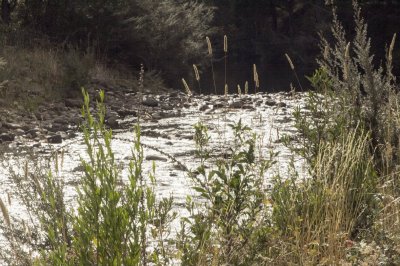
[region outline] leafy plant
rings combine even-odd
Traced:
[[[250,240],[257,237],[254,234],[260,220],[265,214],[264,209],[265,192],[262,185],[265,171],[274,163],[273,159],[267,161],[255,159],[255,135],[251,133],[249,128],[240,122],[230,126],[234,136],[234,140],[229,152],[229,158],[224,159],[220,158],[216,161],[215,166],[208,170],[208,153],[204,152],[208,141],[207,128],[200,123],[195,126],[196,131],[195,138],[198,154],[201,158],[201,164],[191,175],[195,185],[193,189],[199,193],[200,204],[195,204],[191,197],[187,199],[186,207],[190,214],[189,218],[183,220],[181,238],[178,247],[182,254],[182,263],[189,265],[214,264],[226,263],[238,265],[255,259],[250,249],[254,243]]]

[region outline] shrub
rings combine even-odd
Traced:
[[[166,199],[156,202],[153,186],[155,181],[154,170],[147,181],[142,173],[143,152],[140,141],[140,127],[136,126],[136,138],[132,152],[133,158],[129,165],[128,181],[121,180],[120,171],[117,167],[111,147],[112,131],[106,129],[104,124],[105,108],[103,104],[104,93],[100,91],[100,101],[97,106],[97,118],[91,114],[88,94],[84,92],[84,105],[82,112],[87,121],[83,127],[84,139],[87,149],[88,161],[81,159],[84,170],[78,190],[78,211],[67,210],[63,194],[62,178],[48,173],[41,175],[31,174],[26,164],[25,175],[15,174],[13,180],[18,192],[18,196],[32,218],[29,222],[13,217],[10,225],[1,224],[1,228],[10,244],[11,253],[9,249],[0,251],[0,257],[6,261],[22,263],[27,266],[35,263],[41,265],[73,265],[80,264],[125,265],[145,265],[151,262],[158,264],[168,263],[169,259],[163,241],[173,216],[170,212],[172,205],[172,199]],[[40,257],[33,259],[32,252],[40,251]],[[121,181],[125,186],[118,185]]]
[[[230,125],[234,135],[233,145],[230,147],[227,159],[219,158],[209,171],[207,170],[210,158],[207,149],[208,139],[207,128],[199,122],[195,127],[195,138],[197,149],[197,154],[201,160],[201,165],[190,175],[195,185],[193,189],[199,193],[199,204],[194,203],[191,197],[188,197],[186,207],[190,214],[189,218],[183,219],[181,232],[178,247],[182,255],[181,260],[184,265],[227,264],[237,265],[250,264],[257,261],[256,250],[266,248],[257,246],[257,240],[265,236],[265,233],[260,234],[267,211],[264,204],[266,199],[266,195],[263,186],[264,173],[276,162],[272,160],[257,160],[255,156],[255,135],[251,133],[250,129],[239,121],[236,125]]]

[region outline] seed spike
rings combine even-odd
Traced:
[[[184,78],[182,78],[182,82],[185,88],[186,93],[190,96],[191,94],[192,96],[192,93],[187,83]]]
[[[228,51],[228,42],[227,37],[228,36],[224,35],[224,52],[227,53]]]
[[[208,54],[211,56],[213,53],[211,42],[209,37],[207,35],[206,39],[208,48]]]
[[[295,70],[294,64],[293,63],[291,59],[287,53],[285,53],[285,55],[289,64],[291,69],[294,70]]]
[[[195,77],[197,81],[200,81],[200,77],[198,69],[196,65],[194,64],[193,63],[194,74],[195,72]]]
[[[396,39],[397,35],[395,32],[392,38],[391,45],[390,43],[388,54],[388,58],[389,62],[392,62],[392,55]]]

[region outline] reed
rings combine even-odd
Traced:
[[[182,79],[182,83],[183,83],[186,94],[190,96],[192,95],[192,93],[189,86],[188,85],[185,79],[183,77]]]
[[[226,35],[224,35],[224,84],[227,84],[227,61],[228,45],[228,40]]]
[[[395,32],[394,34],[391,41],[388,52],[388,57],[387,55],[388,60],[388,64],[391,65],[393,60],[393,50],[394,48],[397,35]]]
[[[349,69],[350,51],[349,53],[350,47],[350,42],[348,42],[345,49],[344,61],[343,72],[343,78],[346,82],[349,78]]]
[[[201,90],[200,77],[199,71],[196,65],[194,63],[193,66],[193,71],[194,69],[195,78],[198,84],[199,90],[199,94],[201,94]]]
[[[292,71],[293,72],[299,86],[302,91],[303,91],[303,89],[300,81],[298,77],[297,73],[295,69],[295,67],[290,57],[286,52],[285,55],[285,56]]]
[[[216,84],[214,68],[213,57],[213,51],[211,41],[209,37],[207,35],[206,39],[208,50],[208,55],[210,59],[211,69],[213,82],[214,88],[214,92],[216,96],[217,93],[217,88]]]
[[[259,78],[257,70],[256,64],[253,64],[253,79],[255,86],[255,93],[257,93],[259,88]]]

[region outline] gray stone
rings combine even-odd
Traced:
[[[148,96],[147,98],[146,96],[144,100],[143,98],[142,104],[146,106],[153,107],[157,107],[159,103],[155,98]]]
[[[119,122],[117,121],[118,117],[116,116],[110,116],[107,120],[107,124],[112,128],[118,128],[119,126]]]
[[[172,110],[175,108],[173,106],[169,105],[166,105],[162,106],[162,109],[168,111]]]
[[[21,136],[25,134],[25,131],[23,129],[19,128],[15,130],[14,131],[15,135],[17,136]]]
[[[283,102],[279,102],[277,105],[277,107],[282,107],[280,108],[284,107],[287,107],[287,104]]]
[[[47,139],[48,143],[57,144],[63,143],[62,142],[62,138],[60,134],[56,134],[58,135],[55,135],[47,137]]]
[[[0,134],[0,140],[3,142],[14,141],[15,137],[16,136],[12,133],[4,133]]]
[[[271,100],[266,100],[265,105],[270,106],[275,106],[277,103],[275,101]]]
[[[241,108],[242,106],[242,102],[237,100],[235,101],[233,101],[229,102],[229,107],[232,108]]]
[[[155,155],[148,155],[144,158],[147,160],[154,161],[164,161],[164,162],[168,160],[167,158]]]
[[[129,116],[137,116],[137,112],[134,110],[132,110],[123,108],[118,110],[117,111],[118,115],[122,117]]]
[[[81,108],[83,104],[83,101],[80,99],[66,99],[65,102],[64,101],[66,107],[79,108]]]
[[[22,127],[20,124],[14,123],[6,123],[3,125],[5,128],[12,129],[18,129]]]
[[[207,104],[203,104],[199,107],[199,111],[204,111],[210,108],[211,107]]]

